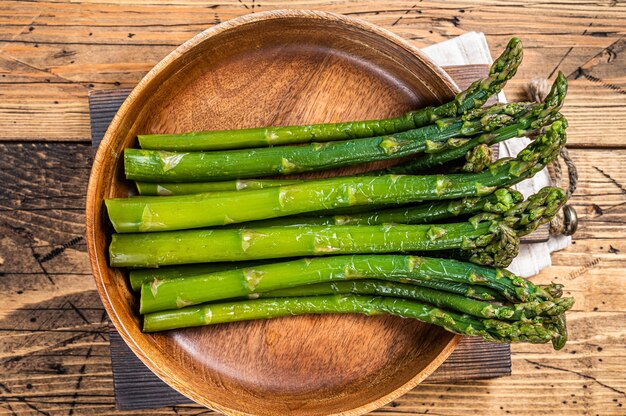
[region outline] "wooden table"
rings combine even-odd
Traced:
[[[500,51],[510,36],[519,35],[525,43],[525,60],[516,78],[505,88],[510,99],[522,99],[524,85],[534,77],[552,77],[559,68],[569,77],[570,91],[564,112],[571,122],[569,148],[579,171],[580,183],[572,202],[582,220],[573,246],[553,255],[554,266],[532,279],[536,282],[561,282],[578,301],[568,318],[572,338],[565,349],[554,353],[549,346],[513,345],[513,376],[494,380],[421,386],[376,413],[381,414],[557,414],[626,415],[626,272],[626,96],[626,5],[615,0],[595,2],[377,1],[354,3],[302,0],[296,2],[252,0],[159,2],[147,0],[118,5],[93,3],[1,1],[0,6],[0,283],[0,414],[123,414],[115,411],[106,318],[91,277],[84,241],[84,196],[92,156],[87,95],[91,89],[131,88],[152,66],[182,42],[211,25],[244,14],[279,8],[313,8],[356,16],[396,32],[422,47],[472,30],[485,32],[494,54]],[[146,411],[142,414],[201,414],[209,411],[192,405]]]

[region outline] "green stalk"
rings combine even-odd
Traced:
[[[492,259],[488,262],[508,265],[517,252],[519,241],[512,230],[497,220],[489,220],[476,225],[468,222],[461,223],[430,225],[334,226],[302,226],[241,229],[190,230],[155,233],[114,234],[109,249],[111,267],[155,267],[163,265],[250,260],[304,256],[316,256],[332,254],[401,252],[410,251],[433,251],[460,248],[472,251],[480,259],[486,256],[481,253],[493,244],[493,251],[499,253],[496,260]]]
[[[445,259],[400,255],[336,256],[294,260],[286,262],[258,265],[242,269],[228,270],[170,280],[155,280],[142,286],[140,308],[141,314],[182,307],[205,302],[248,296],[254,294],[316,283],[360,279],[379,279],[403,283],[414,283],[438,281],[485,287],[495,290],[511,302],[527,302],[553,300],[548,292],[532,283],[505,270]]]
[[[161,195],[159,196],[183,195],[212,192],[235,191],[262,189],[270,187],[282,186],[296,184],[302,182],[301,180],[273,180],[251,179],[249,180],[237,180],[217,182],[169,183],[135,182],[140,195],[153,196]]]
[[[491,145],[516,137],[530,136],[536,133],[544,126],[562,117],[559,112],[567,92],[567,80],[563,73],[559,72],[550,92],[543,104],[528,110],[527,114],[521,116],[516,123],[503,127],[494,131],[483,134],[466,141],[455,148],[449,148],[439,152],[418,157],[407,164],[387,169],[388,173],[399,173],[403,174],[424,172],[453,160],[461,158],[474,148],[482,144]]]
[[[124,166],[127,179],[151,182],[195,182],[225,180],[316,171],[342,167],[369,162],[390,160],[422,153],[433,147],[444,148],[457,145],[458,137],[470,137],[480,133],[491,131],[515,122],[515,117],[533,106],[525,103],[499,104],[472,112],[472,118],[467,120],[463,117],[440,120],[428,126],[390,135],[376,137],[294,146],[285,146],[206,152],[177,152],[128,148],[124,152]]]
[[[432,223],[457,216],[473,214],[481,212],[504,213],[523,200],[522,194],[514,190],[506,188],[500,188],[492,194],[481,197],[468,197],[457,200],[425,203],[414,206],[386,209],[353,214],[339,215],[288,217],[284,217],[267,220],[256,221],[239,225],[247,228],[254,227],[286,226],[299,225],[371,225],[394,224],[423,224]]]
[[[141,286],[146,283],[150,283],[156,280],[170,280],[194,276],[216,272],[231,270],[249,267],[266,263],[261,261],[251,261],[249,262],[231,262],[215,263],[193,264],[154,268],[138,269],[133,269],[129,271],[129,280],[133,291],[137,292],[141,290]]]
[[[414,176],[393,175],[344,177],[307,181],[299,184],[241,192],[228,192],[220,195],[202,194],[162,197],[144,196],[129,198],[109,199],[105,201],[110,219],[116,231],[122,233],[176,230],[230,224],[279,217],[335,208],[382,203],[395,203],[399,204],[430,200],[452,199],[490,194],[498,188],[512,185],[532,176],[557,156],[565,141],[565,120],[560,120],[553,123],[544,134],[531,143],[515,158],[500,159],[492,164],[485,171],[475,174],[461,174]]]
[[[386,135],[417,128],[428,125],[439,119],[458,116],[473,108],[480,108],[489,97],[499,92],[510,78],[514,76],[522,58],[522,47],[519,39],[512,38],[501,56],[493,63],[488,77],[475,82],[466,90],[447,103],[436,107],[429,107],[407,113],[402,116],[390,119],[280,127],[252,128],[237,130],[230,130],[195,132],[180,134],[155,134],[138,136],[140,146],[145,149],[180,151],[197,151],[247,148],[299,143],[329,141]]]
[[[309,314],[344,313],[359,313],[369,315],[388,314],[415,319],[431,324],[438,325],[451,332],[469,336],[479,336],[488,341],[497,342],[519,342],[544,343],[549,342],[557,335],[555,331],[541,324],[530,321],[507,322],[490,319],[480,319],[437,308],[433,306],[404,299],[353,295],[328,295],[307,297],[259,299],[188,307],[180,310],[158,312],[144,316],[143,332],[153,332],[180,328],[259,319],[266,319],[287,316]]]
[[[252,190],[296,184],[304,181],[297,179],[255,179],[239,180],[235,180],[216,182],[197,182],[179,183],[157,182],[142,182],[138,181],[135,183],[140,196],[162,196],[183,195],[214,192]],[[470,151],[466,156],[467,161],[461,171],[478,173],[485,169],[492,161],[492,151],[487,145],[480,145]]]
[[[467,298],[483,301],[508,302],[507,298],[498,291],[489,287],[469,284],[448,280],[431,279],[429,280],[411,279],[410,284],[406,283],[396,283],[392,281],[376,279],[372,280],[338,281],[316,283],[298,287],[274,290],[269,292],[251,294],[247,298],[254,299],[261,297],[290,297],[320,295],[339,293],[357,293],[347,289],[353,287],[353,283],[367,285],[371,282],[382,283],[394,285],[406,285],[411,287],[415,286],[432,289],[436,291],[452,293]],[[369,294],[376,294],[374,292],[368,293]]]
[[[443,291],[435,290],[411,284],[374,280],[356,280],[350,281],[326,282],[249,295],[249,299],[265,298],[313,296],[337,294],[374,295],[382,296],[397,297],[425,302],[444,309],[455,311],[481,318],[489,318],[514,321],[534,318],[540,316],[558,316],[563,314],[573,306],[574,298],[561,298],[553,300],[522,303],[515,304],[510,306],[493,304],[485,301],[470,299],[464,296]]]
[[[154,233],[114,234],[109,249],[111,266],[126,267],[153,267],[162,265],[230,261],[236,261],[333,254],[407,252],[412,251],[436,251],[458,249],[465,251],[472,262],[485,265],[508,266],[518,251],[519,243],[517,232],[524,235],[551,219],[565,201],[565,193],[559,188],[544,188],[536,196],[513,207],[503,214],[482,213],[470,218],[467,222],[445,224],[403,225],[386,225],[284,226],[232,229],[194,230]],[[211,249],[219,246],[219,250]]]
[[[208,263],[188,265],[168,266],[159,268],[130,270],[130,280],[133,291],[140,292],[143,284],[157,284],[164,281],[197,276],[216,272],[243,268],[251,266],[253,262],[232,262],[228,263]],[[412,280],[411,284],[438,290],[457,294],[474,299],[489,301],[503,301],[507,300],[504,296],[494,289],[488,287],[468,284],[447,280],[438,280]],[[316,285],[307,285],[307,287],[312,287]],[[309,293],[312,295],[321,293]],[[250,294],[251,298],[256,294]]]

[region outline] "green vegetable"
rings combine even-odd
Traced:
[[[554,299],[549,292],[503,269],[493,268],[447,259],[399,255],[363,255],[359,256],[336,256],[294,260],[280,263],[273,263],[170,280],[155,280],[142,286],[140,312],[145,313],[182,307],[210,301],[249,296],[255,293],[260,293],[316,283],[358,279],[376,279],[419,284],[420,282],[439,281],[487,287],[496,291],[507,299],[516,302],[530,302]]]
[[[538,316],[560,316],[573,306],[574,298],[561,298],[544,301],[536,301],[511,305],[499,305],[472,299],[465,296],[427,288],[418,285],[377,280],[355,280],[353,281],[338,281],[319,283],[249,295],[250,299],[258,298],[295,297],[304,296],[338,294],[373,295],[398,297],[420,301],[445,309],[452,310],[481,318],[491,318],[505,320],[518,320],[534,318]]]
[[[385,203],[406,203],[429,200],[452,199],[490,194],[498,188],[514,184],[533,175],[556,157],[565,142],[565,119],[553,123],[544,134],[531,143],[515,158],[500,159],[492,164],[485,171],[475,174],[461,174],[414,176],[393,175],[346,177],[307,181],[299,184],[242,192],[230,192],[218,195],[210,194],[200,194],[165,197],[142,197],[110,199],[105,201],[110,219],[116,231],[121,233],[175,230],[213,226],[272,218],[343,207]]]
[[[460,294],[468,295],[483,287],[490,288],[491,292],[480,291],[479,299],[490,300],[494,292],[513,302],[531,302],[557,299],[552,286],[537,286],[503,269],[495,269],[447,259],[396,255],[377,255],[375,256],[341,256],[294,260],[289,262],[260,265],[234,270],[228,270],[170,280],[171,275],[165,275],[163,280],[155,279],[151,282],[145,284],[142,296],[142,311],[150,311],[208,301],[252,295],[259,292],[273,291],[277,294],[276,290],[314,283],[351,279],[374,278],[407,283]]]
[[[235,224],[231,226],[256,227],[303,225],[370,225],[393,224],[425,224],[463,215],[473,214],[481,212],[504,213],[523,200],[522,194],[514,190],[506,188],[502,188],[489,195],[481,197],[469,197],[456,200],[425,203],[407,207],[380,209],[375,211],[341,215],[314,216],[284,217],[241,224]]]
[[[302,182],[301,180],[273,180],[252,179],[248,180],[237,180],[218,182],[203,182],[181,183],[167,183],[135,182],[140,195],[154,196],[161,195],[159,196],[182,195],[213,192],[251,190],[280,186],[296,184]]]
[[[248,262],[232,262],[214,263],[194,264],[155,268],[133,269],[129,270],[129,280],[133,291],[140,291],[143,284],[151,282],[155,280],[169,280],[222,271],[231,270],[253,266],[266,263],[261,261],[250,261]]]
[[[480,319],[437,308],[433,306],[399,298],[379,297],[351,295],[327,295],[309,297],[260,299],[193,306],[177,310],[152,313],[144,316],[143,331],[152,332],[195,326],[306,314],[345,313],[360,313],[368,315],[387,314],[416,319],[428,323],[440,326],[451,332],[471,336],[479,336],[488,341],[497,342],[520,342],[545,343],[560,335],[551,326],[529,320],[508,322],[492,319]]]
[[[519,38],[512,38],[501,56],[493,63],[488,78],[474,82],[467,90],[457,95],[452,101],[437,107],[429,107],[408,113],[400,117],[383,120],[375,120],[299,126],[256,128],[237,130],[231,130],[196,132],[182,134],[138,135],[140,146],[145,149],[180,151],[220,150],[270,146],[284,144],[304,143],[312,141],[327,141],[386,135],[417,128],[428,125],[439,119],[459,116],[471,109],[481,107],[489,97],[499,92],[510,78],[514,76],[522,58],[522,47]]]
[[[416,173],[428,171],[434,167],[440,166],[450,161],[463,157],[472,149],[481,144],[492,145],[516,137],[530,136],[539,132],[542,127],[562,117],[559,112],[567,92],[567,80],[563,73],[559,72],[550,92],[543,104],[528,110],[527,114],[523,115],[517,119],[516,123],[501,128],[475,137],[460,144],[454,148],[448,148],[440,152],[418,157],[407,164],[387,169],[388,173]]]
[[[184,265],[168,266],[157,268],[130,270],[130,281],[133,291],[140,292],[143,285],[170,280],[197,276],[222,271],[239,269],[252,266],[255,264],[268,264],[261,262],[229,262],[225,263],[207,263]],[[413,280],[411,284],[447,292],[454,293],[474,299],[492,301],[504,301],[507,299],[497,291],[488,287],[461,283],[454,281],[433,279],[435,280]],[[550,292],[550,286],[538,286],[540,289],[554,298],[560,297],[560,295],[554,297]],[[307,285],[307,287],[313,287],[316,285]]]
[[[491,131],[515,122],[515,116],[528,110],[529,105],[522,103],[499,104],[472,112],[472,118],[466,121],[464,116],[453,119],[445,119],[424,127],[392,135],[296,146],[285,146],[209,152],[176,152],[127,148],[124,152],[124,166],[127,179],[151,182],[191,182],[225,180],[316,171],[376,161],[390,160],[417,154],[435,148],[440,149],[457,146],[468,139],[459,139],[459,137],[470,137],[480,133]]]

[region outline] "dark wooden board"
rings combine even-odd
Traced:
[[[124,342],[115,329],[111,326],[110,331],[111,355],[116,403],[117,407],[124,410],[154,408],[179,404],[190,403],[190,400],[164,383],[140,361]],[[424,383],[436,383],[465,380],[484,379],[511,375],[510,345],[489,343],[478,339],[464,338],[455,351],[441,367],[427,379]],[[89,105],[91,117],[92,145],[97,148],[104,135],[109,124],[116,112],[130,92],[130,88],[117,90],[95,90],[89,94]],[[477,66],[455,67],[448,68],[449,72],[462,88],[475,79],[483,75],[486,67],[482,64]],[[542,233],[536,233],[527,242],[545,241],[547,234],[545,228]]]

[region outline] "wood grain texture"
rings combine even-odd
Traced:
[[[571,146],[591,146],[600,123],[604,126],[602,139],[593,146],[624,147],[621,133],[626,127],[626,87],[624,39],[626,32],[626,4],[620,1],[605,0],[581,2],[575,0],[552,2],[534,0],[521,3],[492,0],[427,0],[422,2],[382,0],[367,2],[229,0],[208,3],[203,1],[130,1],[120,4],[95,1],[69,2],[5,0],[0,6],[0,138],[6,140],[88,141],[90,133],[86,94],[92,89],[132,87],[159,61],[177,46],[208,27],[244,14],[281,8],[302,8],[336,12],[358,17],[388,29],[422,47],[471,31],[485,32],[493,55],[497,55],[512,35],[520,36],[525,44],[525,59],[517,75],[504,90],[511,99],[521,99],[525,84],[535,77],[552,78],[558,69],[562,70],[570,81],[570,92],[564,111],[574,127],[570,135]],[[44,134],[42,124],[48,126]]]
[[[212,3],[186,0],[178,2],[139,1],[127,4],[2,1],[0,7],[0,140],[82,141],[86,144],[0,144],[0,292],[0,414],[114,415],[210,414],[196,404],[152,410],[115,412],[107,333],[100,302],[90,275],[84,240],[84,198],[90,155],[87,92],[92,89],[131,87],[158,61],[182,42],[219,20],[270,8],[305,7],[353,14],[398,33],[421,47],[472,30],[484,31],[495,56],[511,35],[521,35],[526,46],[524,63],[516,78],[505,88],[509,99],[521,99],[524,84],[534,76],[546,77],[560,67],[570,78],[570,91],[565,110],[571,121],[570,143],[590,149],[572,151],[582,179],[573,201],[582,219],[573,247],[553,255],[554,266],[542,272],[536,281],[564,281],[578,300],[574,311],[569,314],[570,342],[564,351],[556,353],[543,346],[513,346],[513,376],[502,379],[422,385],[375,413],[386,416],[423,414],[490,415],[624,415],[625,387],[626,249],[623,241],[626,221],[626,153],[622,150],[625,112],[623,47],[625,4],[618,1],[446,1],[299,2],[228,0]]]
[[[111,326],[109,333],[111,360],[115,393],[116,409],[122,410],[149,409],[193,403],[193,402],[164,383],[139,360],[126,344],[115,329]],[[454,351],[438,369],[425,380],[422,384],[437,383],[449,383],[467,380],[479,380],[511,375],[510,348],[508,344],[489,343],[477,338],[469,338],[465,337],[458,345]]]
[[[116,411],[106,319],[90,273],[84,240],[84,196],[92,146],[79,144],[5,144],[0,145],[0,264],[0,415],[82,415],[105,414],[126,415],[207,414],[199,405],[184,405],[141,411]],[[553,255],[554,265],[533,278],[534,282],[562,282],[577,302],[569,316],[570,340],[564,351],[555,352],[548,346],[512,345],[512,376],[498,379],[422,385],[374,413],[387,416],[424,414],[561,415],[580,414],[623,415],[626,402],[626,337],[624,330],[626,311],[626,245],[623,240],[626,228],[626,150],[574,149],[571,153],[579,169],[581,181],[572,202],[582,218],[573,247]],[[32,198],[20,195],[15,189],[27,190]],[[29,169],[14,170],[14,166],[25,166]]]

